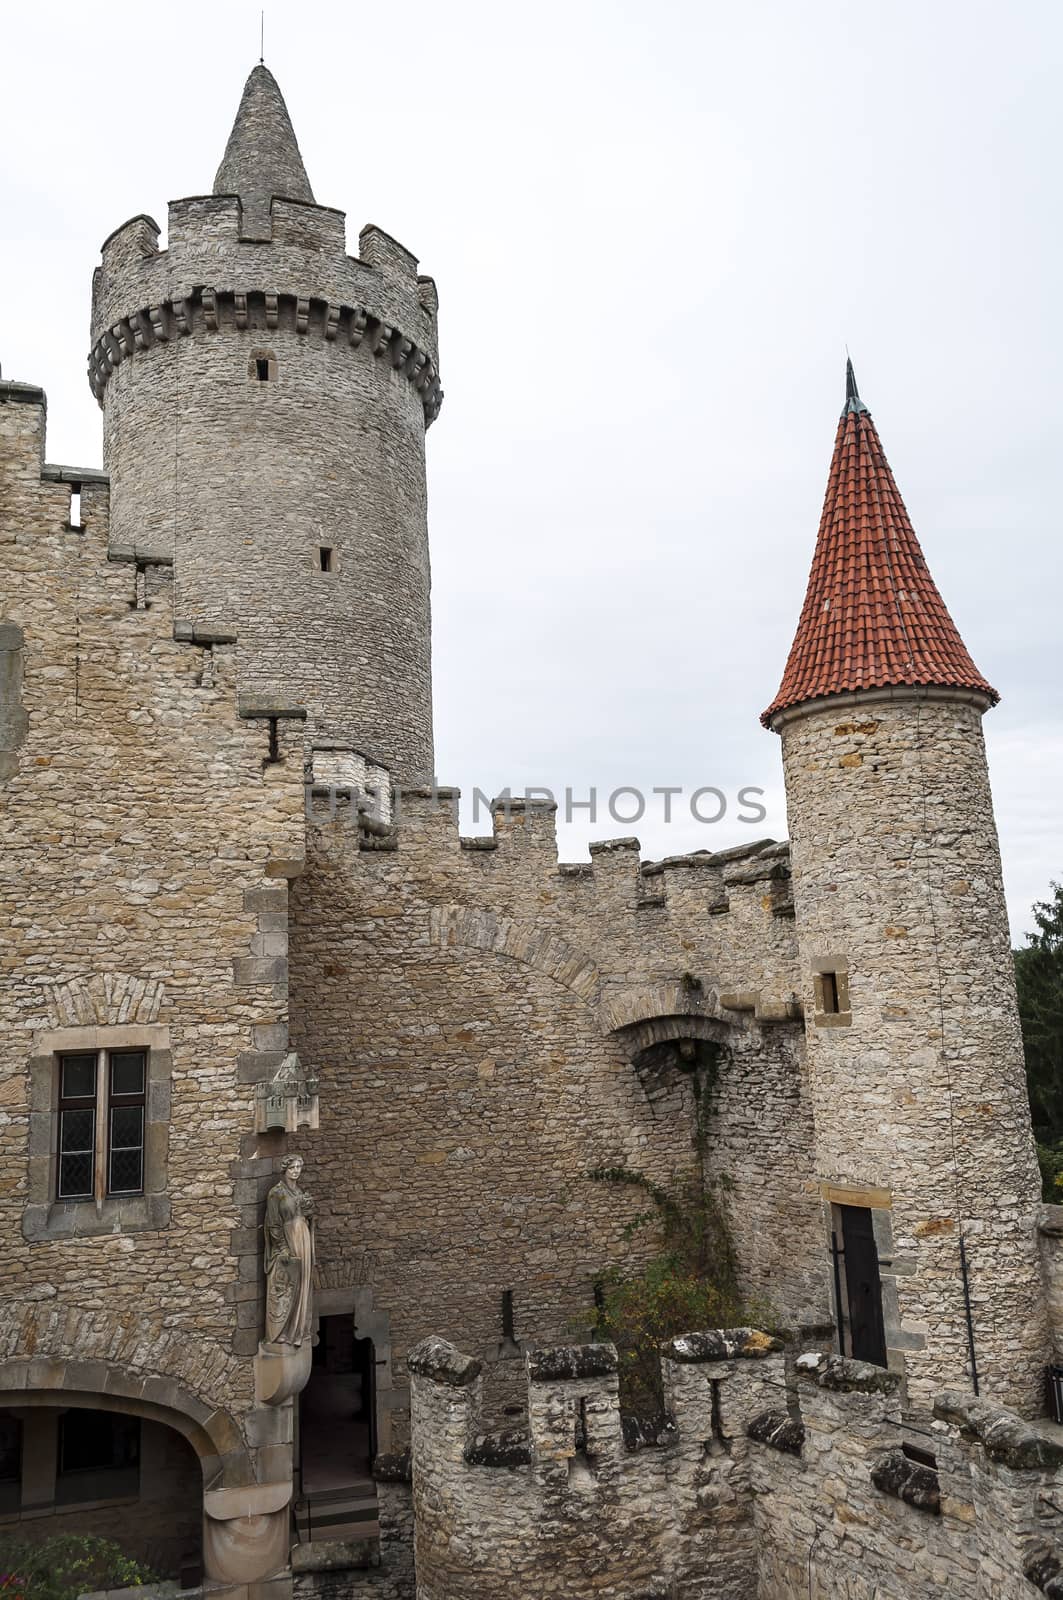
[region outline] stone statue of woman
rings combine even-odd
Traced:
[[[310,1338],[313,1258],[314,1254],[313,1229],[314,1203],[312,1197],[298,1186],[304,1164],[302,1156],[290,1154],[282,1162],[282,1178],[268,1193],[264,1226],[264,1262],[266,1282],[265,1334],[267,1343],[297,1347]]]

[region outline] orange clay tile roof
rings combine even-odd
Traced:
[[[994,703],[1000,698],[975,667],[931,577],[869,412],[858,396],[850,362],[847,377],[847,403],[839,423],[812,568],[801,616],[778,694],[760,720],[768,728],[775,713],[821,696],[889,686],[916,685],[965,688],[982,692]]]

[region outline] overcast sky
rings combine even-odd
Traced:
[[[443,413],[429,434],[438,776],[467,790],[541,785],[601,795],[599,823],[560,828],[564,857],[584,858],[587,837],[637,832],[649,857],[786,832],[778,741],[757,722],[778,684],[803,597],[838,413],[846,342],[933,573],[978,665],[1005,697],[986,722],[1014,934],[1030,926],[1029,907],[1063,871],[1059,624],[1061,555],[1059,151],[1063,142],[1063,8],[1054,3],[764,1],[760,4],[545,0],[531,6],[414,0],[393,7],[268,4],[265,57],[283,88],[318,202],[347,210],[349,248],[370,219],[414,250],[439,284]],[[43,384],[49,395],[49,459],[98,466],[100,415],[85,381],[91,272],[104,236],[141,210],[165,224],[168,199],[210,190],[246,75],[258,57],[258,5],[39,4],[33,9],[3,5],[0,251],[0,355],[4,376]],[[716,826],[653,817],[619,826],[603,810],[616,786],[717,785],[731,801]],[[769,818],[756,829],[735,819],[742,785],[765,789]]]

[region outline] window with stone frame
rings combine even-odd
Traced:
[[[816,1026],[845,1026],[851,1023],[852,1015],[847,962],[840,958],[828,958],[821,961],[813,961],[814,1021]]]
[[[128,1050],[64,1053],[58,1057],[58,1143],[56,1167],[56,1199],[101,1201],[109,1196],[143,1194],[144,1165],[147,1051]]]
[[[171,1089],[171,1060],[166,1026],[129,1026],[62,1029],[36,1036],[36,1052],[30,1062],[30,1109],[28,1198],[23,1213],[23,1235],[30,1240],[164,1228],[170,1221],[167,1175]]]

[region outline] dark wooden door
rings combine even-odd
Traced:
[[[883,1367],[887,1365],[882,1309],[881,1282],[870,1208],[841,1205],[842,1240],[851,1356]]]

